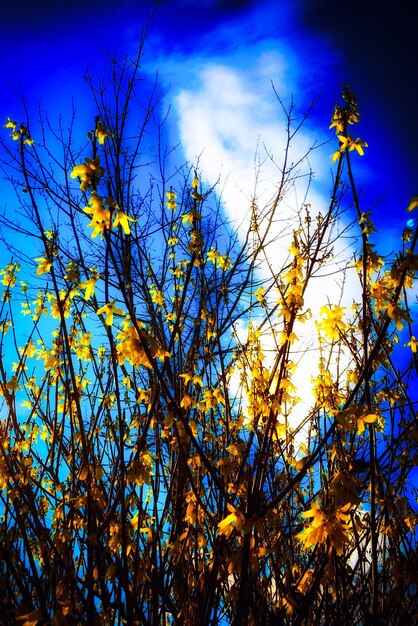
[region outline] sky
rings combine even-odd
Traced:
[[[192,160],[205,149],[208,163],[230,176],[235,193],[238,187],[248,196],[240,181],[247,179],[243,165],[254,153],[256,144],[270,139],[269,149],[277,149],[280,135],[278,108],[271,87],[271,81],[286,104],[292,93],[301,112],[314,96],[320,96],[300,145],[316,139],[329,139],[333,133],[327,129],[334,104],[339,101],[342,84],[349,83],[358,97],[362,118],[359,133],[370,144],[362,163],[358,165],[364,185],[364,206],[367,210],[379,202],[374,219],[384,231],[382,241],[388,249],[394,246],[406,219],[404,210],[412,196],[417,194],[417,164],[418,127],[413,113],[418,94],[418,60],[411,16],[412,0],[395,6],[370,0],[355,9],[327,0],[267,0],[261,3],[256,0],[161,0],[156,8],[145,45],[144,70],[151,78],[158,71],[164,105],[171,108],[169,123],[173,143],[180,138],[187,158]],[[154,5],[150,0],[96,0],[59,3],[48,0],[6,0],[2,5],[0,28],[0,120],[18,115],[17,94],[23,94],[32,112],[38,103],[53,118],[70,111],[69,104],[75,102],[81,125],[84,115],[94,115],[82,78],[87,64],[94,70],[102,68],[105,52],[117,49],[120,54],[134,54],[141,27],[151,15]],[[329,178],[327,163],[317,161],[315,174],[318,183]],[[216,147],[214,138],[228,137]]]
[[[374,217],[379,231],[379,242],[387,254],[398,248],[400,235],[408,218],[405,211],[411,197],[418,194],[417,167],[418,127],[413,110],[418,100],[418,58],[411,0],[395,6],[370,0],[357,7],[325,0],[228,0],[160,0],[148,29],[142,71],[151,84],[158,71],[162,117],[169,108],[167,141],[181,144],[184,157],[192,164],[198,161],[208,185],[220,179],[225,212],[236,225],[246,217],[255,185],[254,155],[257,149],[262,160],[266,149],[279,159],[285,142],[283,119],[271,84],[287,106],[293,96],[299,114],[306,110],[314,97],[319,100],[292,146],[295,158],[315,142],[326,142],[309,160],[316,177],[308,199],[314,208],[325,211],[331,189],[331,155],[337,148],[336,141],[328,143],[335,133],[328,128],[334,104],[339,103],[342,85],[348,82],[357,96],[362,114],[358,134],[369,144],[365,156],[356,158],[355,166],[362,191],[362,211],[375,207]],[[0,29],[0,119],[19,119],[19,96],[23,96],[35,117],[38,104],[53,120],[68,115],[74,103],[82,134],[91,126],[95,113],[83,79],[87,64],[91,71],[101,71],[107,51],[134,56],[141,28],[154,12],[154,3],[148,0],[74,0],[70,3],[23,0],[4,1]],[[277,171],[270,163],[265,164],[257,192],[266,201]],[[16,201],[0,179],[0,209],[13,212]],[[356,290],[345,292],[348,304]],[[300,201],[304,189],[298,188],[296,201]],[[324,292],[324,296],[334,300],[334,293]]]

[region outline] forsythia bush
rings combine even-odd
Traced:
[[[413,393],[417,347],[408,300],[418,265],[416,228],[405,228],[401,252],[391,261],[382,258],[372,242],[374,230],[371,213],[361,207],[351,160],[364,155],[365,142],[348,134],[360,117],[355,97],[346,87],[330,121],[340,145],[331,157],[335,167],[329,211],[315,217],[308,206],[299,206],[282,269],[258,279],[257,268],[267,249],[268,232],[296,171],[285,163],[272,203],[261,211],[255,198],[246,237],[234,235],[198,174],[186,166],[169,171],[169,153],[158,153],[159,179],[145,189],[141,140],[156,104],[152,102],[134,134],[127,114],[139,75],[140,54],[135,64],[116,64],[112,75],[122,102],[108,104],[107,92],[91,85],[99,114],[82,153],[57,132],[63,154],[30,134],[30,124],[7,120],[5,126],[12,134],[2,142],[4,168],[18,195],[21,218],[4,214],[3,223],[32,243],[33,255],[17,236],[12,259],[0,273],[3,290],[0,307],[0,489],[0,615],[3,624],[37,625],[114,624],[234,624],[413,624],[418,620],[416,521],[408,475],[417,461],[418,430]],[[316,323],[316,375],[301,389],[294,383],[304,350],[303,329],[312,316],[305,295],[318,270],[332,266],[332,236],[343,205],[353,205],[358,236],[355,256],[339,272],[351,271],[359,286],[360,299],[349,309],[338,302],[324,303]],[[245,334],[237,332],[237,322],[244,322]]]

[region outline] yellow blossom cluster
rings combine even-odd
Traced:
[[[339,508],[324,510],[318,502],[314,502],[311,509],[301,514],[303,518],[311,519],[310,524],[300,533],[296,536],[304,543],[305,548],[313,547],[317,544],[324,544],[329,542],[330,546],[335,549],[337,555],[343,555],[343,550],[345,545],[350,542],[349,531],[350,509],[352,505],[349,503]]]
[[[171,190],[166,192],[167,201],[166,203],[166,207],[171,210],[175,211],[177,207],[177,203],[176,200],[177,196],[176,193]]]
[[[149,358],[154,359],[159,358],[162,362],[167,357],[172,355],[162,347],[154,337],[144,330],[144,326],[142,322],[138,320],[135,326],[128,319],[123,325],[123,329],[118,333],[117,338],[118,342],[116,346],[119,364],[122,366],[125,360],[135,367],[143,366],[149,368],[153,366]]]
[[[301,247],[299,239],[300,231],[293,232],[293,241],[288,252],[292,255],[292,261],[288,270],[282,274],[278,290],[280,295],[279,299],[280,311],[280,315],[284,317],[285,325],[296,318],[302,322],[309,316],[310,312],[300,313],[304,303],[304,275],[305,261],[301,251]]]
[[[344,308],[337,305],[324,305],[320,311],[320,316],[323,318],[317,324],[319,330],[322,331],[327,338],[333,340],[337,340],[340,338],[341,334],[345,332],[347,328],[347,324],[344,322],[343,317],[345,313]]]
[[[343,91],[343,96],[348,104],[342,108],[338,105],[335,107],[331,122],[330,129],[335,128],[338,139],[340,143],[339,148],[332,156],[333,163],[339,159],[345,151],[351,151],[356,150],[360,156],[364,156],[364,147],[368,147],[367,143],[359,138],[353,140],[352,136],[347,133],[347,124],[356,124],[359,120],[360,112],[357,105],[355,95],[345,87]]]
[[[94,190],[90,198],[89,204],[82,210],[87,214],[92,216],[89,228],[93,228],[92,238],[95,238],[99,233],[102,237],[106,229],[114,229],[120,225],[127,236],[131,233],[130,229],[129,222],[136,222],[137,220],[126,215],[115,203],[113,198],[109,197],[105,199]],[[114,220],[112,225],[112,219]]]
[[[383,423],[382,418],[378,412],[359,405],[356,405],[349,408],[338,410],[331,410],[329,414],[334,417],[338,424],[348,431],[356,431],[358,436],[365,432],[366,424],[372,424],[376,422],[379,426]]]
[[[13,140],[17,141],[19,140],[28,145],[34,145],[34,141],[31,137],[29,133],[28,128],[22,123],[16,122],[7,117],[7,122],[3,127],[11,130],[11,135]]]
[[[80,189],[85,192],[90,187],[95,186],[99,183],[100,179],[104,174],[104,169],[100,165],[100,157],[98,156],[93,159],[85,158],[85,163],[75,166],[70,174],[71,178],[80,178]]]
[[[232,266],[231,260],[227,254],[223,255],[218,252],[213,246],[209,251],[206,256],[206,260],[212,262],[217,267],[223,271],[229,270]]]
[[[0,270],[0,282],[7,287],[15,287],[17,280],[17,274],[20,270],[20,265],[17,263],[10,263],[5,265],[5,269]]]

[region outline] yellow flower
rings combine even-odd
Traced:
[[[199,184],[199,180],[197,176],[196,175],[194,179],[192,182],[192,191],[191,195],[194,199],[199,201],[203,200],[203,196],[197,191],[197,188]]]
[[[211,246],[211,250],[207,253],[207,260],[210,261],[215,264],[218,254],[216,250],[212,247]]]
[[[36,271],[36,275],[39,276],[45,273],[49,272],[52,265],[52,262],[45,258],[36,258],[35,260],[39,263],[38,267]]]
[[[70,174],[70,178],[75,178],[79,177],[81,181],[80,188],[82,191],[86,191],[88,188],[94,184],[97,184],[100,178],[104,173],[104,169],[100,165],[100,159],[98,156],[94,159],[85,158],[86,163],[75,166]]]
[[[164,302],[164,296],[162,292],[156,289],[151,289],[150,292],[152,301],[159,306],[163,306]]]
[[[10,119],[10,117],[7,117],[7,122],[4,126],[4,128],[8,129],[9,128],[11,129],[12,133],[14,133],[18,124]]]
[[[379,418],[378,414],[371,413],[367,413],[357,417],[357,433],[358,435],[362,434],[365,430],[365,423],[373,423]]]
[[[343,152],[346,148],[350,146],[351,142],[351,138],[350,136],[346,137],[345,135],[338,135],[337,138],[339,139],[340,143],[340,149],[339,147],[340,152]]]
[[[317,543],[324,544],[329,539],[331,546],[335,548],[337,555],[342,555],[344,544],[349,542],[348,532],[349,528],[347,524],[350,518],[349,511],[351,507],[350,503],[333,511],[324,511],[317,502],[313,502],[311,510],[302,513],[302,518],[312,518],[311,525],[295,536],[303,542],[305,548],[314,547]]]
[[[15,374],[7,383],[6,386],[7,390],[12,392],[13,393],[14,393],[18,390],[22,390],[17,377]]]
[[[218,255],[217,260],[217,267],[224,271],[228,270],[232,267],[232,263],[228,256],[226,255]]]
[[[412,321],[410,317],[407,312],[403,310],[395,303],[390,302],[387,308],[387,312],[388,316],[395,321],[397,330],[402,330],[404,324],[403,321],[411,323]]]
[[[192,404],[192,397],[187,394],[183,396],[183,397],[180,404],[181,407],[186,409],[190,407]]]
[[[245,518],[243,514],[235,509],[232,505],[228,504],[227,503],[227,507],[230,512],[230,514],[218,523],[218,535],[225,535],[227,539],[234,530],[240,531],[244,528],[245,524]]]
[[[265,291],[264,287],[261,286],[255,291],[253,295],[257,297],[258,302],[263,303],[265,300]]]
[[[119,363],[122,364],[126,358],[134,367],[144,366],[151,369],[152,364],[144,349],[144,344],[148,348],[150,355],[153,359],[157,358],[164,362],[166,357],[170,357],[171,354],[163,349],[153,336],[150,335],[141,327],[142,323],[137,319],[138,330],[132,325],[126,324],[124,330],[119,333],[117,337],[118,341],[117,350]]]
[[[84,289],[85,291],[85,300],[89,300],[92,295],[94,295],[94,291],[96,282],[97,282],[98,276],[94,276],[89,279],[79,284],[73,291],[75,291],[79,289]]]
[[[99,233],[103,235],[104,230],[110,228],[111,210],[105,208],[102,202],[102,198],[98,195],[96,191],[93,191],[88,206],[83,209],[84,212],[92,216],[89,228],[93,228],[92,238],[96,237]]]
[[[351,151],[355,149],[359,154],[359,155],[363,156],[364,152],[363,147],[368,147],[368,144],[365,142],[360,140],[358,137],[355,141],[351,141],[350,143],[349,150]]]
[[[113,318],[115,314],[121,316],[125,316],[125,312],[119,308],[115,306],[115,301],[111,301],[113,302],[108,303],[101,307],[96,311],[97,315],[105,314],[106,318],[106,325],[111,326],[113,322]]]
[[[347,149],[351,151],[356,150],[363,157],[364,153],[363,147],[368,147],[368,144],[358,138],[354,141],[351,136],[352,135],[347,136],[343,135],[337,135],[340,142],[340,146],[338,150],[332,154],[332,161],[334,162],[339,159],[342,153]]]
[[[417,207],[418,207],[418,196],[414,196],[416,197],[412,197],[409,206],[408,204],[407,212],[411,212],[412,211]]]
[[[339,106],[337,105],[336,104],[332,120],[332,122],[328,129],[336,128],[336,133],[340,133],[344,131],[344,120],[342,112]]]
[[[168,209],[175,210],[177,206],[176,200],[177,194],[171,190],[166,192],[166,194],[168,201],[166,202],[166,206]]]
[[[118,211],[118,212],[114,222],[112,228],[116,228],[119,224],[121,226],[123,230],[126,235],[129,235],[131,231],[129,225],[128,221],[134,222],[138,221],[137,220],[126,215],[123,211],[119,210]]]
[[[416,336],[411,336],[410,341],[403,345],[411,347],[412,352],[415,353],[417,352],[418,340],[414,337]]]
[[[189,213],[185,214],[182,215],[182,223],[185,224],[189,222],[190,224],[194,224],[195,219],[201,219],[201,215],[196,211],[194,211],[194,210]]]
[[[17,263],[10,263],[6,265],[6,269],[1,270],[0,273],[1,278],[0,281],[3,285],[10,287],[14,287],[17,281],[17,274],[20,270],[20,265]]]
[[[203,200],[203,197],[198,191],[194,190],[191,194],[191,195],[195,200],[199,201]]]
[[[338,340],[341,334],[347,327],[346,323],[343,321],[344,309],[336,305],[334,305],[332,309],[331,306],[325,305],[320,309],[320,314],[323,319],[318,324],[318,328],[323,331],[328,338],[332,340]]]
[[[106,137],[113,137],[113,134],[108,131],[105,127],[102,122],[98,121],[96,126],[95,135],[97,137],[98,141],[99,144],[103,145]]]
[[[12,138],[16,141],[23,138],[23,143],[29,145],[33,145],[34,142],[29,135],[28,128],[23,125],[22,123],[18,123],[12,120],[8,116],[7,121],[3,128],[8,128],[12,130],[11,134]]]

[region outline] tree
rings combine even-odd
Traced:
[[[416,458],[417,425],[410,383],[416,373],[416,345],[407,295],[415,276],[417,230],[405,229],[402,252],[386,263],[374,248],[372,215],[361,207],[352,166],[352,151],[363,155],[366,144],[347,133],[360,117],[355,97],[346,86],[331,120],[340,144],[333,156],[335,171],[328,212],[314,217],[308,205],[296,206],[287,259],[278,271],[268,264],[274,222],[297,175],[297,166],[286,158],[295,131],[293,105],[286,111],[288,144],[271,203],[261,208],[255,196],[244,244],[225,221],[212,189],[206,190],[193,166],[176,164],[172,150],[162,148],[156,89],[143,107],[137,105],[142,45],[135,61],[114,59],[110,67],[110,89],[88,78],[98,115],[83,150],[75,149],[74,118],[69,136],[42,116],[40,138],[31,135],[31,120],[5,122],[13,137],[1,140],[3,170],[17,192],[22,221],[3,214],[3,225],[33,240],[38,254],[34,264],[19,244],[1,274],[1,371],[2,412],[0,450],[1,504],[1,612],[6,624],[304,624],[413,623],[417,618],[415,515],[408,490],[408,478]],[[325,304],[317,323],[317,374],[312,382],[313,405],[300,411],[299,390],[292,381],[303,346],[303,325],[311,317],[304,298],[318,271],[335,270],[332,252],[342,209],[352,203],[359,235],[356,255],[339,268],[342,277],[354,265],[362,296],[349,312],[337,302]],[[411,358],[400,369],[393,347],[405,326]],[[158,150],[143,160],[145,134],[154,133]],[[18,282],[20,267],[36,269],[28,282]],[[259,279],[257,269],[262,261],[270,272]],[[246,323],[246,336],[236,330],[240,320]],[[144,163],[153,173],[145,184]],[[26,320],[24,340],[18,320]]]

